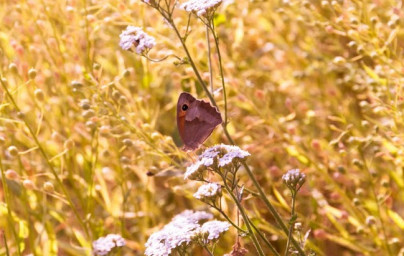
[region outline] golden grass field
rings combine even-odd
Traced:
[[[185,251],[173,251],[171,255],[225,255],[237,241],[249,251],[234,255],[259,255],[251,233],[263,234],[266,239],[258,237],[264,255],[404,255],[404,121],[403,117],[404,55],[403,2],[390,0],[326,0],[322,1],[278,0],[224,1],[217,8],[213,20],[221,54],[220,59],[211,33],[208,50],[206,27],[198,18],[179,8],[173,8],[172,20],[181,35],[189,34],[184,40],[153,5],[172,5],[175,1],[156,2],[100,0],[6,0],[0,2],[0,165],[1,172],[0,209],[0,255],[93,255],[92,242],[108,234],[120,234],[127,244],[112,251],[107,255],[144,255],[146,242],[150,235],[160,230],[177,214],[187,209],[211,212],[217,220],[225,220],[224,215],[192,196],[202,182],[185,180],[183,174],[203,150],[218,143],[232,144],[229,136],[237,146],[251,154],[237,172],[238,185],[246,190],[240,206],[258,230],[240,237],[236,228],[230,227],[209,251],[195,245]],[[185,90],[201,100],[210,101],[202,84],[213,86],[213,96],[222,115],[227,114],[228,124],[217,127],[197,152],[183,152],[176,124],[176,107],[178,96]],[[149,35],[155,37],[156,44],[145,57],[119,47],[120,34],[128,25],[140,27]],[[295,200],[296,218],[291,221],[291,193],[281,178],[289,169],[299,169],[307,177]],[[287,227],[294,222],[294,236],[303,251],[284,252],[290,238],[282,229],[251,178],[250,171]],[[237,205],[229,193],[224,192],[220,200],[223,212],[243,230],[248,228]],[[266,247],[265,239],[270,242],[278,254]],[[206,177],[219,182],[219,178],[212,172]]]

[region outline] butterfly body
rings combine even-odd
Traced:
[[[190,93],[183,92],[179,97],[177,105],[177,125],[180,136],[184,144],[184,150],[196,150],[209,136],[212,133],[216,126],[222,123],[222,119],[219,111],[209,103],[195,98]]]

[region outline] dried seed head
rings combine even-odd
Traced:
[[[17,180],[19,176],[18,173],[11,169],[8,169],[5,173],[5,177],[10,180]]]
[[[18,69],[16,64],[14,63],[10,63],[8,67],[11,72],[15,74],[19,73],[18,72]]]
[[[368,226],[372,226],[376,224],[376,218],[373,216],[370,216],[366,217],[366,223]]]
[[[50,182],[45,182],[43,186],[44,191],[48,192],[49,193],[53,193],[54,191],[54,185]]]
[[[44,99],[44,94],[42,90],[38,88],[38,90],[37,88],[34,92],[35,98],[39,101],[43,101]]]
[[[34,183],[30,180],[29,179],[25,179],[23,182],[24,189],[25,188],[28,190],[33,190],[35,187]]]
[[[91,109],[87,110],[86,110],[82,112],[82,116],[87,119],[92,117],[95,116],[95,111]]]
[[[18,148],[14,146],[10,146],[9,148],[8,146],[8,151],[11,156],[17,156],[19,153],[18,149],[16,149]]]
[[[37,70],[33,68],[31,68],[28,72],[28,77],[33,80],[33,78],[34,80],[37,74]]]
[[[77,81],[72,81],[71,84],[72,87],[76,89],[79,88],[83,87],[83,84],[81,82]]]
[[[95,70],[99,70],[101,67],[102,66],[98,63],[94,63],[93,65],[93,69]]]
[[[133,144],[132,140],[131,140],[127,138],[123,139],[122,143],[123,141],[123,143],[126,147],[130,147],[134,145]]]

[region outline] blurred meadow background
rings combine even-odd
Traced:
[[[181,150],[181,143],[176,126],[176,105],[179,94],[185,90],[198,98],[208,100],[187,60],[181,41],[170,26],[155,9],[139,0],[118,1],[110,0],[6,0],[0,2],[0,166],[1,170],[0,211],[0,255],[92,255],[92,241],[108,234],[120,234],[127,242],[115,255],[143,255],[148,237],[169,222],[173,216],[187,209],[209,211],[218,219],[223,220],[219,213],[193,197],[199,182],[184,180],[183,174],[199,153],[187,153]],[[290,219],[291,203],[290,192],[281,180],[287,170],[298,168],[307,176],[296,200],[296,240],[308,235],[304,250],[307,255],[404,255],[404,180],[403,93],[404,77],[403,54],[404,38],[402,1],[384,0],[351,1],[347,0],[320,1],[280,0],[224,0],[217,9],[214,20],[220,46],[228,105],[228,131],[238,147],[252,154],[246,162],[268,198],[287,225]],[[186,45],[205,82],[210,83],[205,25],[192,16],[188,25],[188,13],[180,9],[174,9],[173,20],[182,34],[189,28]],[[287,238],[260,198],[251,193],[242,202],[252,221],[264,234],[278,252],[283,256]],[[154,60],[169,57],[157,63],[119,47],[120,33],[129,25],[140,27],[157,41],[147,55]],[[224,103],[217,52],[211,48],[214,96],[223,117]],[[237,238],[237,230],[231,226],[215,246],[215,255],[229,254]],[[217,143],[230,144],[220,125],[204,144],[202,150]],[[234,221],[237,217],[235,206],[228,197],[222,197],[222,207]],[[238,174],[239,183],[252,191],[257,191],[242,166]],[[241,237],[240,242],[248,251],[247,255],[257,255],[250,238]],[[189,255],[209,255],[196,246]],[[273,254],[263,245],[265,255]]]

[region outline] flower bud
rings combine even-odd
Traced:
[[[18,69],[16,64],[14,63],[10,63],[8,67],[11,72],[15,74],[19,73],[18,72]]]
[[[301,173],[299,169],[291,169],[293,170],[289,170],[286,174],[285,173],[282,177],[283,182],[287,185],[290,190],[295,191],[297,192],[305,182],[306,176],[305,174]]]
[[[37,74],[37,73],[36,69],[32,68],[28,71],[28,77],[33,80],[34,78],[35,80],[35,78]]]
[[[31,180],[27,179],[26,178],[23,182],[24,189],[25,188],[28,190],[33,190],[35,188],[34,184]]]
[[[19,176],[18,173],[11,169],[7,170],[5,173],[5,177],[10,180],[17,180]]]
[[[44,99],[44,94],[42,90],[38,88],[38,90],[37,88],[34,92],[35,98],[39,101],[43,101]]]
[[[18,147],[13,146],[9,146],[11,147],[8,147],[8,152],[9,152],[11,156],[17,156],[19,152],[17,148]]]
[[[49,193],[53,193],[54,191],[54,185],[50,182],[45,182],[43,186],[44,191],[48,192]]]

